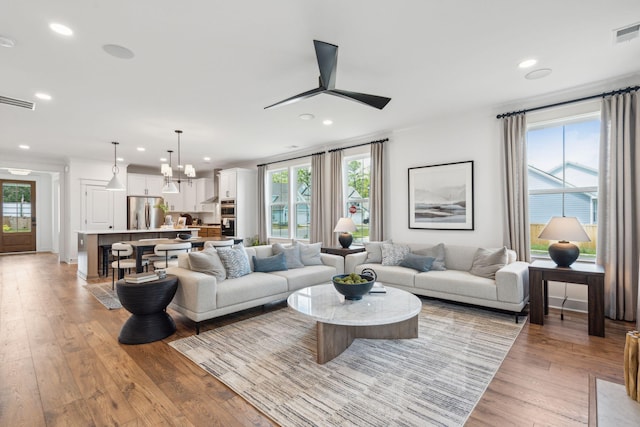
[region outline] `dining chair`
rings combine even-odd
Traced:
[[[115,260],[111,263],[112,273],[112,289],[115,289],[115,271],[118,270],[118,279],[122,278],[124,274],[124,270],[130,271],[132,269],[136,269],[136,259],[130,258],[133,253],[133,248],[130,244],[124,243],[114,243],[111,247],[112,256]],[[142,264],[147,270],[148,268],[149,260],[143,260]]]
[[[158,260],[153,263],[154,269],[163,269],[170,267],[178,266],[177,258],[179,254],[189,252],[193,245],[189,242],[180,242],[178,243],[167,243],[157,244],[154,248],[155,255],[163,258],[162,260]]]
[[[204,243],[203,248],[204,249],[212,247],[214,248],[219,247],[224,247],[233,246],[235,240],[231,239],[226,239],[228,240],[207,241]]]

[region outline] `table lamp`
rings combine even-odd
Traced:
[[[558,242],[551,244],[548,249],[551,259],[556,263],[558,267],[569,267],[578,257],[580,252],[579,247],[568,241],[583,242],[587,242],[591,240],[576,217],[556,217],[553,216],[537,238],[548,240],[558,240]]]
[[[339,242],[343,248],[349,248],[353,240],[353,236],[349,233],[356,231],[356,226],[351,218],[340,218],[333,232],[337,232],[341,233],[339,236]]]

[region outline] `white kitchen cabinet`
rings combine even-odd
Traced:
[[[197,180],[193,180],[190,186],[186,181],[181,184],[182,202],[182,210],[186,212],[195,212],[199,211],[199,206],[196,205],[196,200]]]
[[[168,206],[170,212],[177,212],[182,211],[183,205],[183,195],[180,191],[179,193],[166,193],[162,194],[163,199],[164,197],[165,202]]]
[[[159,175],[136,174],[130,173],[127,176],[127,195],[134,196],[154,196],[158,197],[162,196],[163,176]]]
[[[231,199],[235,199],[237,194],[237,183],[238,169],[229,169],[220,171],[219,176],[219,196],[220,200]]]
[[[193,180],[191,185],[183,181],[179,187],[180,191],[178,194],[164,194],[163,196],[169,204],[169,210],[173,212],[198,213],[206,211],[202,204],[202,202],[213,195],[213,180],[209,178],[199,178],[194,180]],[[210,192],[208,194],[207,192],[208,187]]]

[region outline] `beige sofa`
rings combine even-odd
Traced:
[[[320,254],[322,265],[305,265],[304,267],[272,272],[255,272],[252,257],[263,258],[274,255],[271,244],[244,248],[250,262],[251,273],[241,277],[218,281],[213,275],[191,270],[188,253],[178,256],[178,267],[167,268],[167,273],[177,275],[179,282],[178,288],[170,307],[196,322],[196,333],[199,333],[200,322],[242,310],[286,299],[292,292],[305,287],[330,282],[333,276],[344,272],[344,258],[338,255]]]
[[[368,252],[363,252],[348,255],[345,260],[345,273],[359,273],[365,268],[371,268],[376,272],[378,281],[384,285],[398,288],[419,295],[508,311],[517,315],[522,312],[529,299],[528,272],[528,263],[516,261],[516,252],[507,250],[507,264],[495,273],[495,279],[480,277],[470,273],[478,247],[455,245],[444,245],[446,271],[437,271],[419,272],[411,268],[394,265],[385,265],[367,262]],[[407,244],[413,253],[432,249],[435,245],[423,244]]]

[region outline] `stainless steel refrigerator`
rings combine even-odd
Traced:
[[[161,197],[129,196],[127,198],[127,229],[148,229],[159,228],[164,222],[164,214],[162,208],[156,207],[164,203],[164,199]]]

